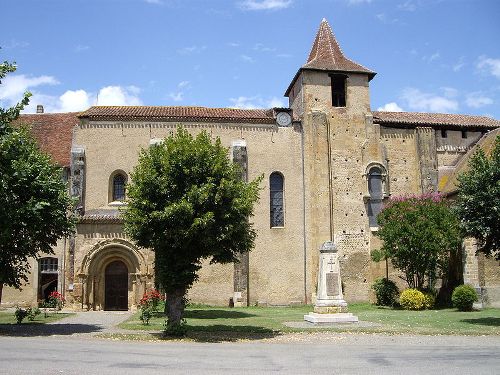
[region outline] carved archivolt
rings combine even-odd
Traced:
[[[80,276],[89,275],[99,275],[107,264],[114,260],[122,260],[127,266],[129,273],[134,273],[143,274],[148,272],[148,269],[145,256],[139,248],[126,240],[118,238],[100,240],[85,256],[83,259],[81,267],[78,273]]]

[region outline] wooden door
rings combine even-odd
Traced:
[[[115,310],[124,311],[128,310],[128,270],[126,265],[121,261],[113,261],[105,268],[105,310]]]

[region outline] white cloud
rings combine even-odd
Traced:
[[[4,102],[9,107],[21,100],[24,92],[29,91],[33,91],[34,88],[45,85],[56,85],[59,83],[55,77],[43,75],[36,77],[30,77],[22,74],[20,75],[9,75],[4,78],[0,87],[0,102]]]
[[[178,102],[182,101],[184,100],[184,96],[185,90],[189,89],[190,87],[190,81],[182,81],[178,83],[176,91],[169,94],[169,96],[173,101]]]
[[[235,42],[231,42],[227,44],[229,46],[235,48],[240,46],[240,44]]]
[[[348,4],[351,5],[356,5],[366,3],[368,4],[372,2],[372,0],[347,0]]]
[[[492,104],[493,104],[493,100],[490,98],[481,94],[480,92],[472,92],[467,96],[466,101],[467,106],[474,108],[478,108]]]
[[[149,4],[162,5],[165,3],[161,0],[145,0],[143,1]]]
[[[429,63],[434,61],[440,58],[440,54],[439,51],[436,51],[436,52],[429,56],[423,56],[422,59],[424,61],[429,62]]]
[[[276,50],[276,48],[274,48],[268,47],[261,43],[256,43],[253,48],[253,50],[261,52],[275,52]]]
[[[256,96],[250,97],[241,96],[236,98],[231,98],[228,100],[232,103],[231,106],[232,108],[245,109],[270,108],[275,107],[285,107],[285,102],[282,98],[272,97],[264,100],[261,96],[257,95]]]
[[[448,98],[454,98],[458,96],[459,92],[457,89],[449,87],[441,87],[441,90],[443,90],[443,95]]]
[[[454,112],[458,110],[458,102],[452,99],[445,96],[441,96],[436,94],[422,92],[418,89],[414,88],[408,88],[403,91],[401,98],[406,102],[408,108],[418,111],[429,112]]]
[[[407,0],[407,1],[403,3],[398,5],[398,9],[411,12],[415,11],[417,8],[415,4],[414,4],[412,0]]]
[[[113,86],[108,86],[101,89],[97,97],[97,105],[115,105],[119,106],[121,105],[125,106],[130,105],[142,105],[142,101],[137,95],[137,87],[133,86],[129,87]]]
[[[81,111],[90,107],[92,102],[91,95],[84,90],[77,90],[75,91],[69,90],[59,97],[60,106],[58,112],[72,112]]]
[[[458,61],[459,62],[455,63],[452,67],[452,69],[454,72],[458,72],[466,65],[464,61],[464,56],[461,56]]]
[[[397,112],[402,112],[403,110],[398,104],[394,102],[390,102],[381,107],[380,107],[376,110],[380,111]]]
[[[481,72],[488,73],[500,79],[500,59],[497,59],[489,58],[485,56],[480,56],[478,60],[477,67]]]
[[[178,53],[182,55],[188,55],[193,54],[200,53],[207,49],[207,47],[205,46],[199,46],[193,45],[195,46],[191,46],[180,48],[182,49],[177,50]]]
[[[256,61],[253,58],[247,55],[240,55],[240,59],[245,62],[249,63],[253,63]]]
[[[274,10],[285,9],[291,6],[293,2],[292,0],[246,0],[239,3],[240,8],[244,10]]]
[[[76,51],[77,53],[86,51],[90,49],[90,47],[86,45],[77,45],[74,49],[75,53]]]

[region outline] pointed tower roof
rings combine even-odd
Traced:
[[[343,52],[339,45],[327,20],[323,19],[321,23],[306,63],[300,68],[286,92],[284,96],[287,96],[299,74],[303,70],[319,70],[335,72],[347,72],[364,73],[368,75],[370,80],[374,77],[376,73],[357,63],[345,57]]]

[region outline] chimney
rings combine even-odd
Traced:
[[[44,113],[44,109],[43,105],[37,105],[36,113],[38,114],[42,114]]]

